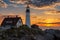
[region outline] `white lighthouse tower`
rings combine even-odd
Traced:
[[[27,5],[26,10],[26,25],[30,26],[28,27],[31,28],[30,21],[30,9],[29,5]]]

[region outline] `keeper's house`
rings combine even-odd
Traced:
[[[23,25],[23,23],[21,17],[16,17],[18,16],[14,17],[8,17],[4,18],[3,22],[2,22],[1,26],[6,27],[12,27],[16,28],[17,26],[17,28],[22,25]]]

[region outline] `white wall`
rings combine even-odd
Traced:
[[[22,22],[20,18],[16,25],[18,27],[22,25]]]

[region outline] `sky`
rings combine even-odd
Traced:
[[[30,8],[31,13],[30,11],[31,20],[31,24],[38,24],[42,22],[43,23],[53,23],[60,22],[60,0],[0,0],[0,16],[0,20],[2,17],[1,16],[4,15],[16,15],[20,16],[23,20],[23,23],[25,23],[25,19],[26,11],[25,13],[26,9],[26,5],[29,4]]]

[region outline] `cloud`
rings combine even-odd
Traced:
[[[29,1],[27,0],[11,0],[9,1],[17,4],[24,4]]]
[[[5,8],[7,8],[8,5],[2,0],[0,0],[0,7]]]
[[[60,3],[60,0],[11,0],[9,1],[17,4],[25,4],[26,6],[27,2],[29,4],[31,8],[40,9],[41,9],[44,8],[42,9],[48,8],[52,8],[50,7],[54,8],[57,4],[55,3]]]
[[[19,7],[20,3],[21,4],[26,6],[27,2],[29,4],[30,8],[39,9],[55,9],[55,6],[60,5],[60,0],[7,0],[9,1],[5,0],[1,0],[0,3],[1,4],[0,7],[5,7],[6,8],[8,6]]]
[[[54,10],[49,10],[45,12],[44,13],[44,14],[55,15],[60,15],[60,11]]]
[[[37,1],[33,0],[30,4],[31,9],[32,8],[39,9],[54,9],[55,6],[59,4],[60,4],[60,1],[56,0],[35,0]]]
[[[50,0],[51,1],[47,0],[33,0],[32,2],[31,0],[31,5],[33,5],[37,7],[40,7],[47,6],[51,5],[57,1],[55,0],[56,1]]]

